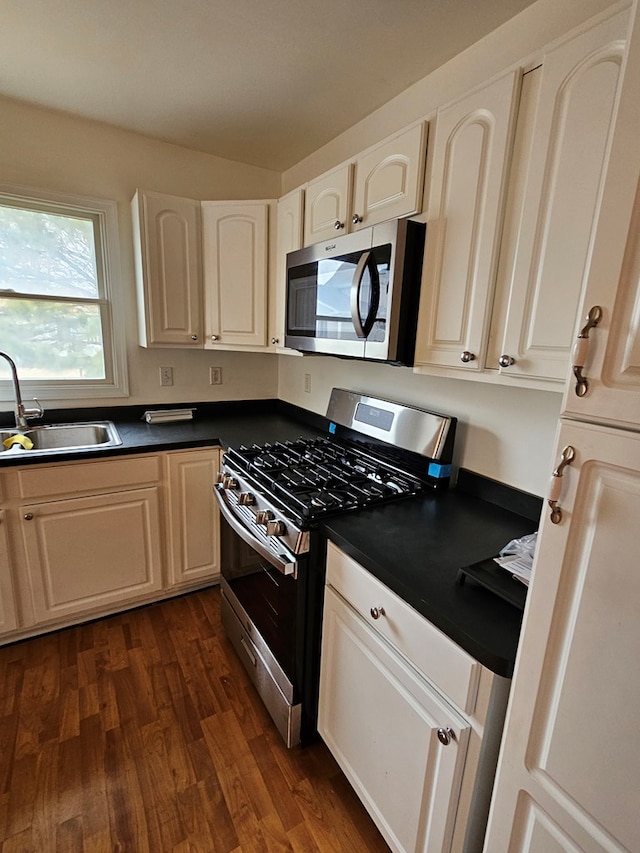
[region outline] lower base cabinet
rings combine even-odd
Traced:
[[[0,470],[0,642],[8,642],[121,610],[217,581],[219,572],[218,515],[212,492],[219,463],[218,448],[198,449],[13,467]]]
[[[319,732],[394,851],[443,851],[450,846],[470,725],[441,701],[437,694],[329,588],[325,600],[320,716]]]
[[[444,853],[448,851],[481,852],[499,740],[494,730],[501,730],[510,682],[490,673],[350,558],[329,543],[323,623],[318,731],[392,850],[404,853]],[[439,666],[446,672],[447,692],[437,689]],[[433,670],[426,662],[431,655],[434,661]]]

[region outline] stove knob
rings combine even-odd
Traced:
[[[261,525],[267,525],[267,523],[273,519],[273,513],[268,510],[261,510],[255,513],[255,518],[256,524]]]
[[[240,505],[249,506],[255,504],[255,498],[253,494],[248,492],[241,492],[238,498],[238,504]]]
[[[271,520],[267,522],[266,529],[267,535],[272,536],[280,536],[286,534],[286,526],[284,522],[280,520]]]
[[[216,479],[216,483],[221,485],[224,481],[224,473],[220,470],[217,474]]]
[[[223,478],[222,483],[224,489],[236,489],[238,484],[236,480],[229,474],[225,474]]]

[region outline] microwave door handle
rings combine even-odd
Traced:
[[[359,338],[365,338],[367,334],[359,310],[359,303],[362,280],[372,252],[367,251],[361,255],[354,272],[350,292],[350,299],[351,317],[353,325]]]
[[[361,256],[355,269],[351,287],[351,316],[358,338],[366,338],[370,333],[375,321],[379,305],[380,287],[377,267],[372,262],[372,252],[365,252]],[[359,311],[360,295],[364,273],[370,266],[371,288],[371,297],[366,319],[363,321]]]
[[[234,515],[228,506],[222,488],[215,486],[214,493],[222,516],[236,534],[247,544],[282,574],[297,577],[297,561],[286,554],[276,555],[270,551],[257,539],[251,533]]]

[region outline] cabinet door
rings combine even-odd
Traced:
[[[161,346],[202,347],[202,292],[200,218],[200,201],[156,194],[138,190],[132,200],[132,208],[138,301],[139,338],[141,346]]]
[[[352,164],[347,164],[310,182],[307,186],[305,196],[305,209],[304,242],[306,246],[349,232],[348,217],[351,211],[352,189]]]
[[[556,524],[544,513],[515,672],[485,850],[545,853],[552,851],[586,851],[593,853],[640,850],[637,786],[640,775],[640,753],[637,742],[640,689],[636,657],[640,644],[640,577],[637,554],[637,531],[640,514],[640,434],[577,423],[565,423],[559,432],[558,451],[568,445],[575,449],[574,462],[564,470],[560,500],[562,519]]]
[[[162,589],[161,531],[159,513],[159,489],[155,487],[25,506],[21,508],[22,528],[36,621],[45,621],[76,614],[86,614],[145,596]]]
[[[0,509],[0,634],[14,630],[17,626],[17,617],[15,607],[11,569],[8,546],[6,527],[5,512]]]
[[[168,507],[169,515],[169,548],[169,585],[173,586],[204,579],[214,580],[219,574],[219,524],[217,504],[213,496],[213,488],[219,468],[219,451],[215,449],[168,453],[169,495]]]
[[[323,625],[318,730],[393,851],[426,851],[440,853],[450,847],[468,738],[468,724],[460,717],[331,589],[326,587]],[[439,736],[450,738],[448,745],[440,743]]]
[[[286,254],[301,248],[303,240],[304,208],[304,190],[298,189],[279,200],[277,206],[277,236],[276,281],[273,290],[274,311],[275,315],[273,327],[272,344],[279,348],[283,348],[283,352],[299,355],[296,351],[284,348],[286,311]]]
[[[559,46],[544,56],[522,213],[517,235],[517,249],[510,277],[512,284],[502,348],[501,370],[512,375],[565,380],[577,309],[588,268],[613,124],[613,116],[620,75],[628,15],[626,11]]]
[[[357,230],[393,218],[398,218],[414,214],[421,210],[426,156],[425,125],[420,123],[358,157],[355,165],[353,210],[351,218],[351,230]]]
[[[268,202],[202,202],[204,261],[204,277],[206,324],[205,347],[210,348],[266,347],[267,319],[268,248]]]
[[[636,21],[631,35],[605,185],[585,295],[581,301],[577,331],[583,329],[573,361],[582,369],[576,372],[587,380],[584,384],[572,376],[566,387],[563,405],[564,413],[572,417],[601,420],[637,430],[640,417],[640,148],[640,114],[638,110],[638,93],[640,89],[640,24],[635,11]],[[597,326],[588,330],[587,317],[596,306],[602,317]]]
[[[504,193],[509,164],[521,73],[513,72],[472,93],[461,100],[439,110],[432,135],[433,160],[429,202],[429,216],[416,351],[416,364],[451,366],[473,371],[481,370],[484,366],[503,215]]]

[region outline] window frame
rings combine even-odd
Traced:
[[[99,306],[103,339],[105,379],[67,379],[35,380],[23,379],[18,371],[23,398],[36,397],[40,400],[54,400],[58,401],[96,398],[125,397],[129,395],[126,348],[124,296],[117,284],[123,282],[120,260],[117,205],[115,201],[9,185],[0,184],[0,201],[5,205],[62,215],[94,219],[94,235],[98,281],[103,291],[97,299],[87,300]],[[14,394],[11,379],[0,380],[0,402],[13,402]],[[9,298],[46,300],[50,297],[17,293]],[[83,299],[62,300],[80,303]]]

